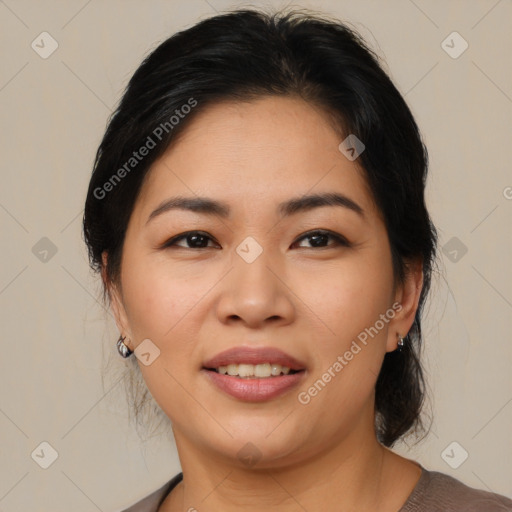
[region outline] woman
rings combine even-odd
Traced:
[[[84,213],[84,232],[93,268],[100,272],[120,334],[117,347],[123,357],[133,354],[150,393],[171,421],[183,472],[127,511],[317,511],[321,510],[408,511],[512,511],[511,499],[469,487],[447,475],[432,471],[389,450],[401,436],[422,430],[423,376],[418,354],[421,344],[421,316],[435,260],[436,232],[423,201],[428,156],[411,112],[369,48],[355,32],[338,21],[295,12],[269,15],[247,9],[210,18],[164,41],[136,70],[98,150]]]

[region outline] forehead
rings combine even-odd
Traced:
[[[212,105],[199,113],[164,154],[153,165],[141,191],[139,207],[146,211],[170,195],[207,196],[241,206],[247,211],[258,212],[262,207],[269,211],[271,206],[296,196],[316,193],[339,192],[349,196],[367,211],[375,209],[365,174],[356,161],[349,161],[338,148],[344,137],[335,128],[326,112],[298,98],[269,96],[248,102],[223,102]]]

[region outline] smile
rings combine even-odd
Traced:
[[[297,370],[293,370],[287,367],[277,363],[264,363],[260,364],[230,364],[226,366],[210,369],[220,374],[233,376],[237,376],[241,378],[261,378],[276,377],[283,375],[293,374],[297,372]]]

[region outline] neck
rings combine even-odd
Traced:
[[[334,446],[330,445],[325,451],[285,467],[272,467],[271,463],[251,469],[242,467],[224,460],[214,453],[206,453],[203,449],[199,449],[179,431],[174,431],[184,477],[183,482],[169,496],[161,507],[159,512],[196,511],[204,512],[221,510],[225,512],[239,511],[256,512],[268,507],[277,512],[289,512],[301,510],[387,510],[383,506],[391,494],[396,499],[397,495],[391,491],[390,469],[398,469],[397,456],[377,442],[374,432],[354,429],[350,435]],[[407,495],[398,496],[396,503],[403,503]]]

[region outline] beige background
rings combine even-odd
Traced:
[[[4,512],[36,511],[69,512],[117,511],[167,481],[180,470],[173,443],[164,433],[142,444],[128,418],[119,377],[127,367],[115,351],[116,328],[97,301],[100,295],[99,280],[90,273],[81,234],[82,209],[94,155],[109,115],[131,75],[148,51],[173,33],[215,13],[241,4],[222,0],[52,1],[0,0],[1,67],[0,72],[0,105],[2,113],[0,213],[2,260],[0,268],[0,297],[2,348],[0,363],[0,510]],[[512,4],[511,0],[304,1],[295,5],[321,10],[352,22],[386,60],[390,74],[411,107],[429,148],[431,163],[427,202],[440,232],[440,247],[455,237],[440,256],[442,276],[436,277],[426,325],[426,359],[435,420],[429,437],[410,450],[402,444],[397,451],[431,468],[455,476],[468,484],[512,497],[512,264],[512,180],[510,152],[512,137]],[[463,54],[454,60],[442,49],[441,42],[455,30],[470,44]],[[42,469],[30,455],[45,440],[58,452],[58,459],[47,469]],[[45,30],[59,43],[56,51],[44,60],[30,45]],[[441,454],[454,440],[470,455],[456,470],[447,465]],[[102,386],[101,366],[108,356],[114,360],[109,382]],[[45,237],[51,240],[58,252],[44,254]],[[460,456],[462,448],[456,447],[452,459]],[[465,255],[454,244],[468,248]]]

